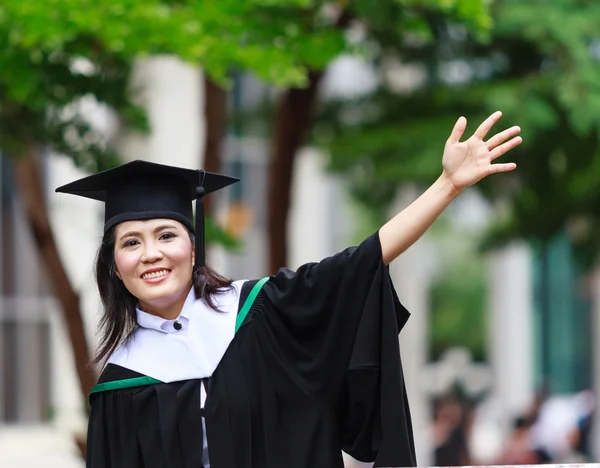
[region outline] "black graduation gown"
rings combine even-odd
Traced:
[[[398,333],[410,315],[398,300],[382,257],[379,236],[376,232],[361,244],[319,262],[304,265],[295,272],[282,269],[263,286],[247,316],[207,384],[208,394],[204,409],[200,409],[200,379],[154,384],[145,377],[115,365],[109,365],[101,375],[100,382],[118,381],[125,378],[139,378],[139,386],[90,394],[91,412],[88,431],[87,468],[126,468],[201,467],[203,444],[201,416],[205,418],[211,468],[292,468],[343,467],[341,449],[362,461],[375,461],[375,466],[416,466],[412,429],[399,352]],[[242,289],[241,304],[255,282],[247,282]]]

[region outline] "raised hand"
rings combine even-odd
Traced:
[[[477,182],[490,174],[512,171],[516,168],[516,163],[500,163],[492,164],[493,161],[517,146],[522,142],[522,138],[516,135],[522,130],[517,126],[512,127],[497,134],[486,141],[484,139],[493,126],[503,114],[498,111],[493,114],[484,121],[470,138],[463,142],[460,141],[466,129],[467,121],[465,117],[460,117],[456,123],[452,132],[446,143],[442,161],[443,171],[443,176],[457,188],[461,190]]]

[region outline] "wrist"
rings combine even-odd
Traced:
[[[435,183],[439,185],[440,189],[444,194],[453,199],[457,197],[464,191],[464,187],[457,187],[448,176],[445,172],[443,172]]]

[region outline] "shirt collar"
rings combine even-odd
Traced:
[[[187,296],[179,316],[173,320],[167,320],[161,317],[146,312],[137,307],[136,308],[136,316],[138,325],[143,328],[152,329],[166,333],[177,333],[187,329],[189,324],[191,308],[196,300],[194,289],[192,286]],[[180,322],[182,326],[181,330],[176,330],[173,325],[176,321]]]

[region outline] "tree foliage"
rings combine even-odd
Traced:
[[[79,100],[85,96],[108,106],[128,125],[147,130],[147,123],[142,112],[132,104],[132,92],[127,85],[134,58],[155,54],[172,54],[203,67],[214,77],[221,80],[232,67],[240,67],[280,85],[304,83],[306,66],[321,66],[343,46],[343,38],[324,23],[320,26],[297,15],[314,7],[310,2],[299,0],[257,0],[242,2],[231,0],[220,1],[58,0],[46,2],[8,0],[0,5],[0,69],[7,71],[0,78],[0,135],[4,151],[15,156],[22,154],[24,146],[32,142],[53,146],[93,170],[106,168],[117,162],[105,143],[80,111]]]
[[[322,69],[340,52],[352,46],[343,31],[335,27],[333,17],[345,8],[350,8],[354,17],[367,21],[370,28],[388,40],[392,40],[407,29],[421,29],[423,12],[442,11],[478,25],[484,25],[488,19],[481,0],[364,0],[351,3],[316,0],[224,0],[217,2],[201,0],[55,0],[48,2],[29,0],[7,0],[0,5],[0,69],[11,71],[0,76],[1,134],[4,149],[17,154],[24,141],[50,143],[76,158],[77,162],[92,164],[103,154],[101,136],[92,134],[92,130],[75,107],[66,112],[58,112],[82,96],[89,95],[114,109],[128,124],[143,128],[146,124],[141,113],[131,103],[127,82],[132,61],[138,57],[156,54],[173,54],[202,67],[215,79],[222,82],[233,68],[249,71],[270,83],[282,86],[307,84],[307,69]],[[64,134],[81,135],[76,144]]]
[[[469,350],[476,361],[485,361],[487,354],[487,316],[485,312],[486,300],[485,268],[480,261],[460,262],[449,265],[447,273],[432,285],[431,296],[431,313],[430,328],[431,332],[430,359],[438,360],[445,350],[454,346],[463,346]]]
[[[201,64],[213,77],[224,78],[233,65],[252,71],[268,81],[280,84],[300,83],[305,79],[303,71],[306,65],[318,66],[339,50],[340,37],[335,35],[325,20],[317,21],[312,13],[321,3],[308,0],[223,0],[218,2],[197,0],[117,0],[55,0],[45,4],[32,1],[5,1],[2,10],[3,25],[9,28],[9,45],[44,54],[63,50],[82,37],[95,38],[95,44],[103,50],[131,60],[141,55],[172,54],[192,63]],[[81,55],[88,56],[91,51],[87,45],[80,50]]]
[[[590,265],[600,250],[599,234],[600,196],[600,85],[600,35],[596,25],[600,23],[600,4],[593,1],[559,0],[555,2],[499,0],[492,4],[493,27],[488,37],[482,39],[446,17],[433,15],[428,18],[428,40],[403,40],[373,55],[382,62],[391,56],[407,71],[418,72],[413,88],[398,91],[384,78],[376,91],[357,100],[333,103],[322,109],[318,137],[331,148],[333,169],[348,174],[358,199],[383,212],[403,181],[431,182],[439,173],[443,144],[458,115],[465,114],[471,123],[467,132],[490,111],[501,109],[505,116],[501,121],[503,127],[521,125],[524,144],[510,156],[519,166],[514,174],[491,178],[480,184],[480,189],[493,200],[501,200],[508,208],[487,237],[485,245],[494,246],[516,237],[547,240],[566,226],[572,226],[573,239],[581,256]]]

